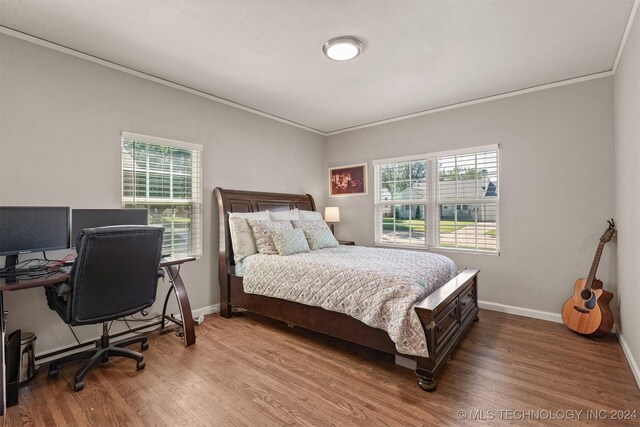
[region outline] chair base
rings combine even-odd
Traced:
[[[96,342],[96,348],[78,353],[69,355],[53,361],[49,363],[49,369],[48,373],[49,377],[57,376],[59,372],[58,366],[69,361],[87,359],[83,365],[75,375],[73,390],[77,392],[84,388],[84,377],[90,370],[99,364],[107,362],[110,357],[124,357],[136,360],[136,369],[141,370],[145,368],[145,364],[143,355],[125,347],[135,343],[140,343],[142,351],[148,348],[147,337],[139,335],[125,339],[109,345],[106,323],[103,326],[103,334],[99,342]]]

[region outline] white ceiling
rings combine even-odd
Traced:
[[[0,0],[0,25],[39,38],[327,133],[355,126],[499,94],[612,70],[633,5],[633,0],[419,0],[227,0],[124,0],[88,0],[36,1]],[[365,49],[359,58],[346,62],[330,61],[323,56],[322,45],[329,37],[351,34],[362,39]]]

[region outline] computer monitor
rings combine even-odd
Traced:
[[[72,247],[75,247],[77,238],[83,229],[97,227],[123,225],[148,225],[148,209],[72,209],[71,243]]]
[[[69,248],[70,212],[70,207],[6,206],[0,206],[0,256],[6,256],[5,265],[5,272],[16,265],[18,261],[18,254]]]

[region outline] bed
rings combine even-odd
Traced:
[[[302,211],[315,211],[315,202],[311,195],[243,191],[214,188],[214,194],[218,203],[219,239],[219,261],[220,313],[223,318],[230,318],[234,310],[240,308],[304,328],[388,353],[405,357],[415,360],[419,387],[426,391],[434,391],[437,384],[436,377],[443,367],[447,359],[474,321],[478,321],[477,286],[478,270],[467,268],[458,271],[456,275],[413,306],[423,332],[426,350],[423,356],[409,355],[399,352],[394,342],[385,330],[370,326],[346,314],[283,299],[246,292],[243,285],[243,277],[237,274],[228,219],[230,214],[242,212],[281,211],[295,209]]]

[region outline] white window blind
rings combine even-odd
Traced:
[[[149,214],[149,224],[165,226],[163,254],[202,256],[202,146],[183,142],[122,132],[122,207],[148,208]]]
[[[379,245],[424,248],[435,247],[445,249],[466,250],[497,253],[499,249],[498,238],[498,146],[488,146],[450,152],[429,154],[404,158],[380,160],[374,162],[375,198],[375,242]]]

